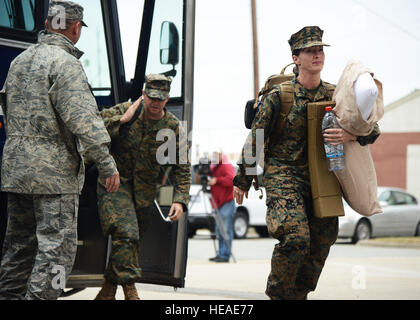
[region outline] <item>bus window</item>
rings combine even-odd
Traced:
[[[0,26],[9,28],[18,29],[29,31],[34,31],[35,27],[35,0],[0,0]]]
[[[183,59],[182,49],[182,45],[179,45],[179,63],[174,66],[161,64],[161,54],[160,50],[161,46],[161,38],[162,24],[166,22],[172,22],[176,27],[179,33],[179,39],[183,39],[183,17],[184,9],[182,0],[156,0],[152,26],[149,50],[146,69],[146,74],[155,73],[165,73],[174,68],[177,74],[173,78],[170,95],[171,98],[182,98],[182,87],[183,67],[182,63]]]
[[[107,47],[105,37],[102,15],[101,0],[78,0],[77,2],[84,7],[84,20],[88,26],[87,28],[83,28],[82,35],[76,46],[85,53],[80,60],[85,70],[89,82],[96,97],[101,96],[111,96],[111,85]]]
[[[120,26],[121,40],[124,62],[126,78],[127,82],[128,82],[135,77],[135,69],[142,23],[144,4],[144,0],[130,0],[129,5],[127,5],[127,0],[117,0],[118,13]]]

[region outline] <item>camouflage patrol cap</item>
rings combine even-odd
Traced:
[[[292,51],[317,46],[330,46],[322,42],[323,31],[317,26],[307,26],[302,29],[298,32],[292,35],[289,41],[288,41]]]
[[[155,99],[164,100],[168,98],[170,90],[172,79],[163,75],[159,74],[150,74],[146,76],[145,83],[145,93],[146,93],[148,97]]]
[[[80,21],[83,26],[87,27],[86,23],[83,20],[84,14],[84,10],[82,6],[76,3],[71,1],[61,0],[51,0],[48,13],[48,17],[58,17],[70,20],[76,21]]]

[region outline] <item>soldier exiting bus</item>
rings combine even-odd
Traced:
[[[100,181],[108,192],[117,190],[120,182],[116,165],[108,149],[110,138],[99,114],[96,102],[89,88],[86,75],[79,60],[82,54],[75,46],[81,35],[83,23],[83,8],[78,4],[68,1],[51,1],[45,30],[40,33],[38,43],[25,51],[12,62],[1,96],[5,119],[7,140],[4,149],[1,174],[2,190],[8,193],[8,213],[9,217],[0,272],[0,299],[57,299],[64,288],[65,282],[72,269],[77,249],[77,217],[79,196],[84,184],[84,157],[94,161],[98,168]]]
[[[188,206],[191,175],[187,152],[188,146],[185,135],[178,119],[171,113],[166,110],[165,106],[169,99],[171,79],[161,75],[147,75],[142,98],[133,103],[127,102],[102,111],[105,124],[113,140],[112,152],[121,175],[121,185],[119,191],[113,194],[106,193],[102,185],[98,185],[98,206],[102,228],[105,236],[112,235],[112,246],[110,258],[104,275],[105,281],[102,288],[96,298],[98,300],[114,300],[118,284],[122,285],[126,300],[139,300],[135,284],[141,277],[141,270],[139,266],[139,255],[141,244],[141,240],[148,227],[151,213],[153,208],[158,186],[165,180],[171,183],[174,187],[173,203],[168,216],[173,222],[181,219]],[[164,144],[168,144],[169,161],[163,161],[165,152],[159,153]],[[170,136],[174,136],[166,142],[158,137]],[[171,148],[170,143],[174,143],[175,148]]]

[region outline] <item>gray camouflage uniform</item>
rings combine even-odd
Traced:
[[[8,192],[8,226],[3,250],[4,254],[0,270],[0,299],[57,299],[62,291],[63,278],[67,279],[73,267],[77,246],[77,221],[78,201],[84,182],[84,170],[83,157],[94,160],[99,170],[99,180],[103,181],[117,172],[115,161],[110,155],[108,149],[110,138],[99,114],[95,100],[89,88],[87,78],[79,60],[82,54],[67,37],[57,33],[42,31],[39,36],[38,43],[25,51],[12,62],[2,93],[2,105],[6,121],[6,133],[7,137],[2,164],[2,191]]]

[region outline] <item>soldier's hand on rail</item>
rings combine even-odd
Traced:
[[[114,175],[106,179],[106,182],[105,187],[107,191],[107,192],[111,193],[112,192],[117,192],[119,188],[120,184],[120,176],[118,170]]]
[[[142,95],[141,97],[132,104],[121,118],[120,121],[121,124],[123,124],[127,123],[132,119],[140,104],[143,99]]]
[[[333,145],[337,145],[345,143],[350,141],[354,141],[358,138],[357,137],[345,130],[341,128],[332,128],[334,129],[329,129],[325,130],[324,137],[325,141],[330,143]]]
[[[243,202],[244,195],[248,200],[248,192],[246,192],[242,190],[235,186],[234,187],[234,197],[238,205],[241,205]]]
[[[173,221],[177,221],[181,219],[183,214],[183,208],[182,204],[178,203],[173,203],[170,210],[169,215],[168,215],[172,222]]]

